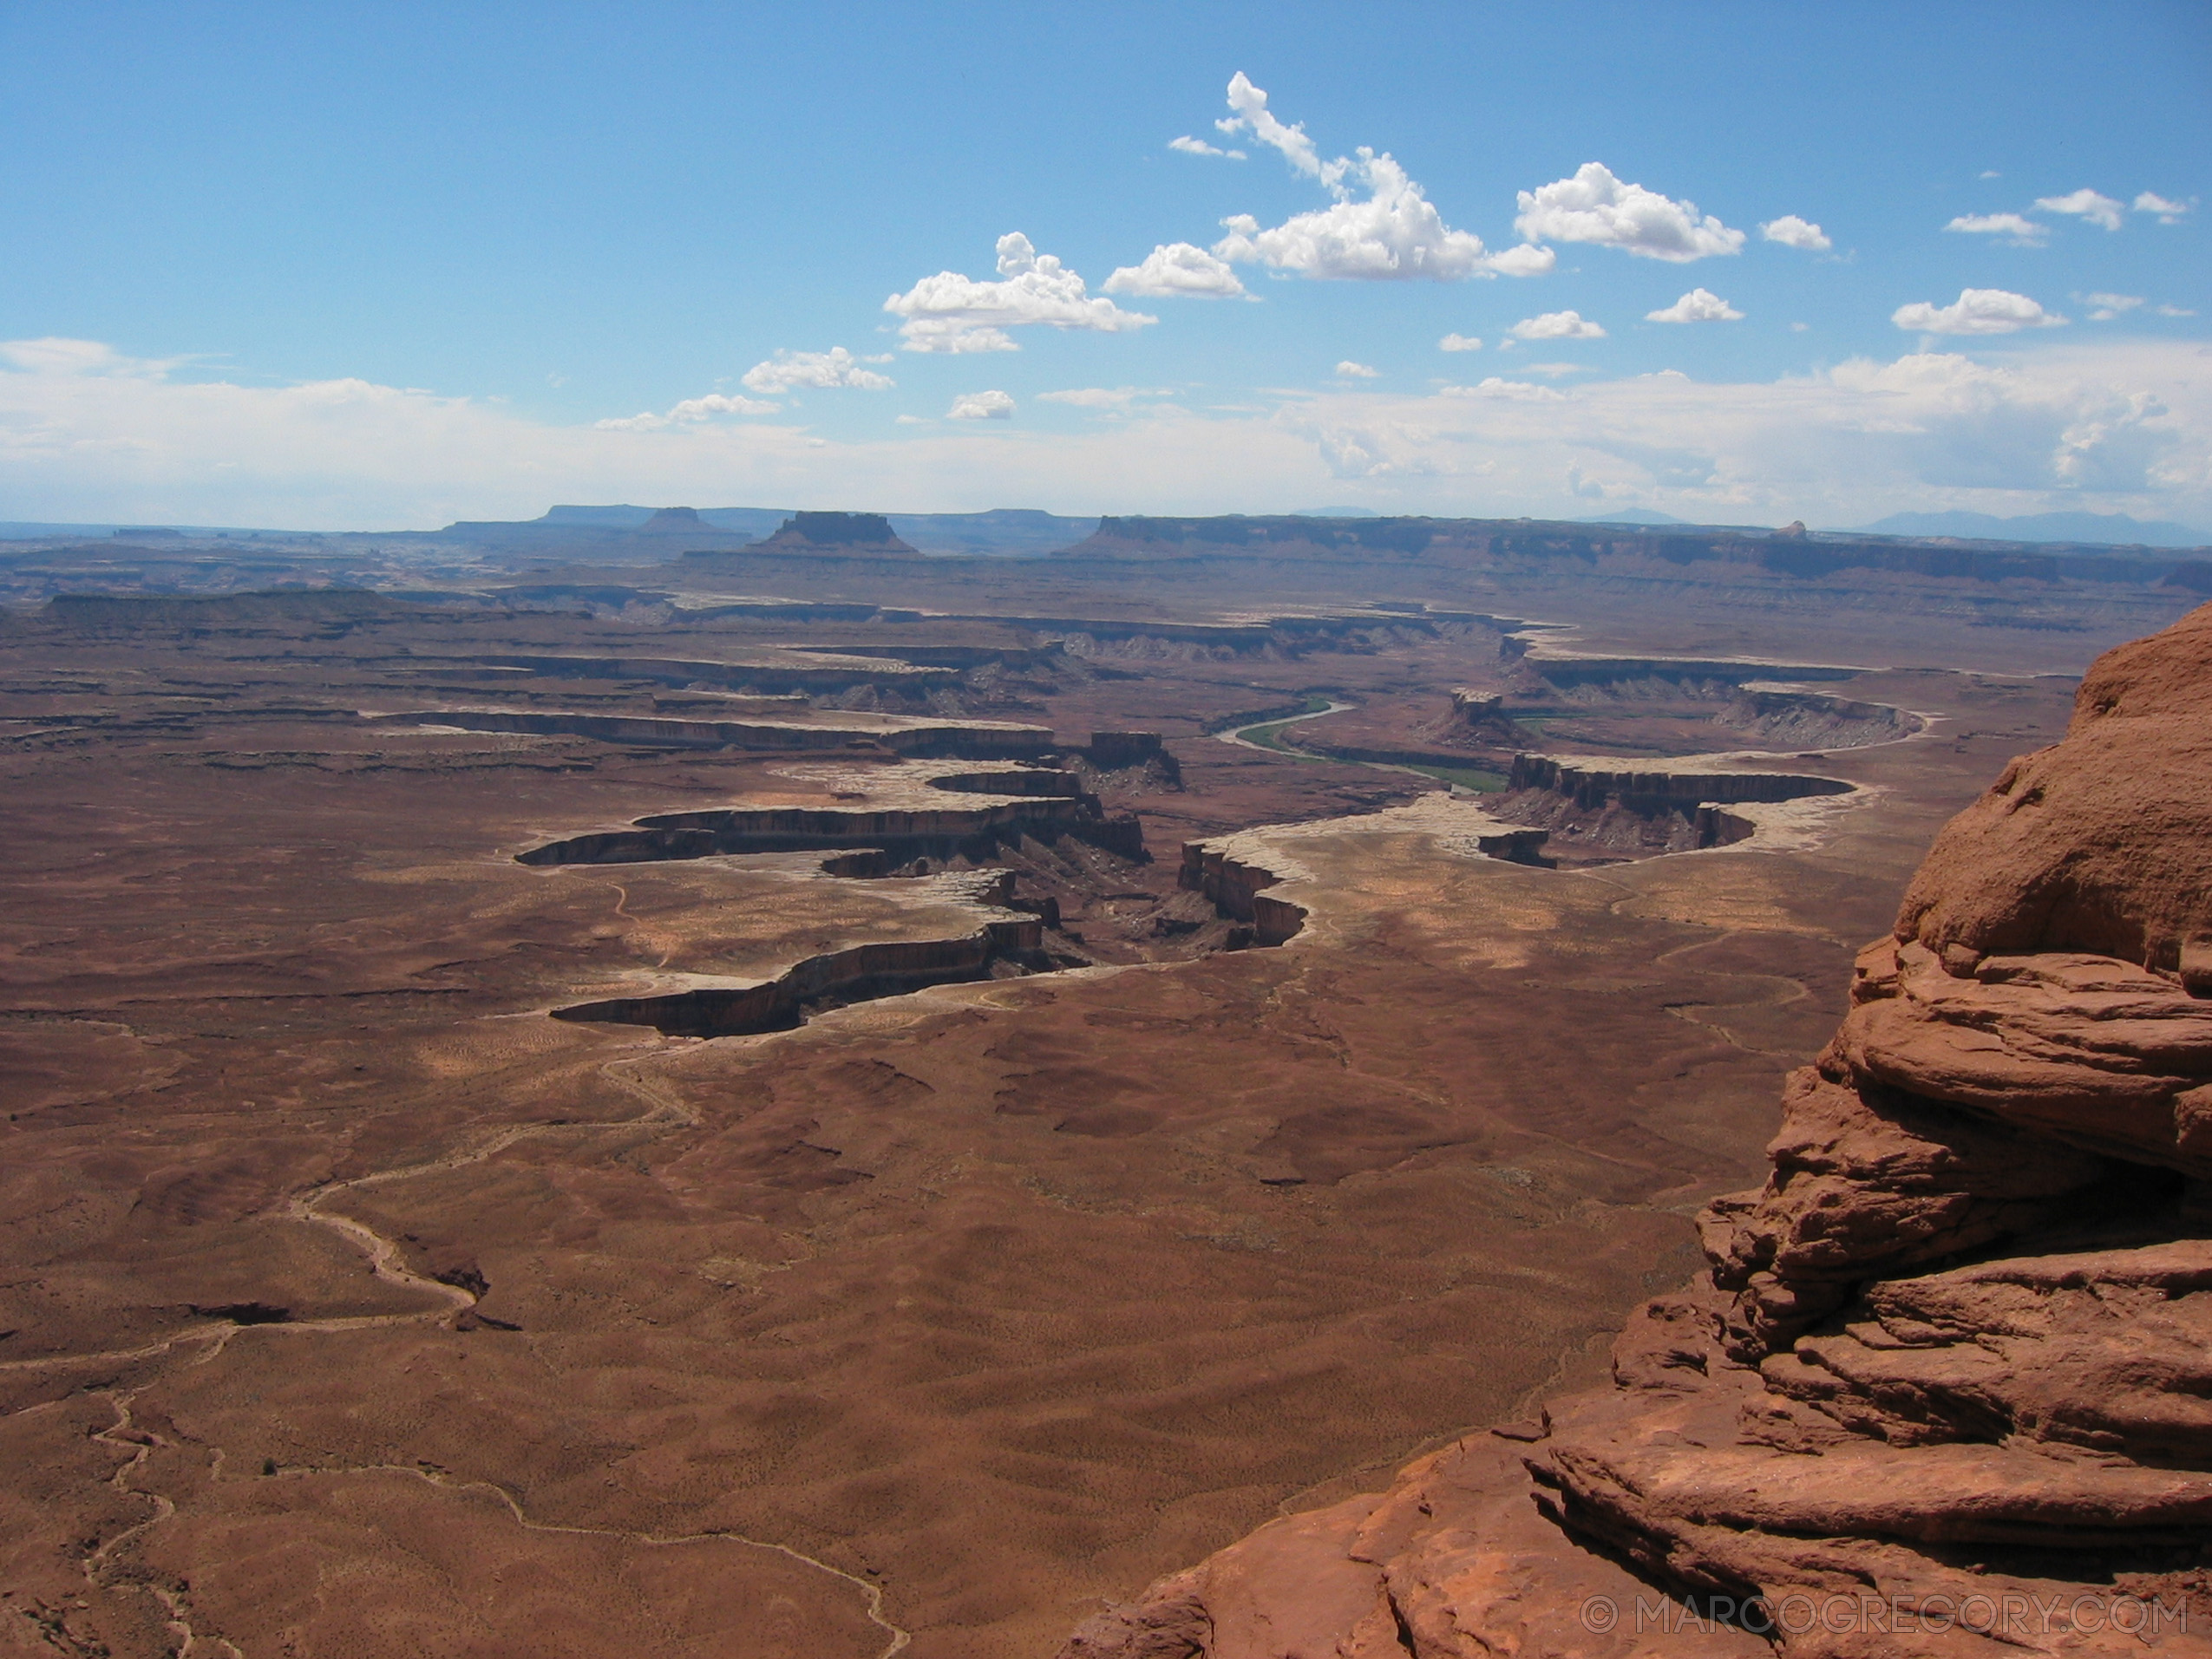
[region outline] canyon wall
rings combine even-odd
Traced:
[[[1630,771],[1589,766],[1541,754],[1524,754],[1515,756],[1508,787],[1545,790],[1562,795],[1582,808],[1596,808],[1613,798],[1639,813],[1672,810],[1692,813],[1704,803],[1730,804],[1781,801],[1814,796],[1848,794],[1854,787],[1844,781],[1797,774],[1671,771]]]
[[[1266,894],[1263,889],[1276,885],[1283,878],[1271,869],[1239,859],[1232,849],[1217,843],[1185,844],[1178,881],[1184,889],[1202,892],[1222,915],[1252,925],[1250,943],[1262,946],[1279,945],[1300,932],[1306,914],[1303,907]]]
[[[554,1018],[566,1021],[654,1026],[664,1035],[709,1037],[752,1035],[797,1025],[811,1008],[900,994],[929,986],[989,977],[1002,963],[1019,970],[1034,969],[1042,946],[1042,923],[1035,918],[1011,915],[967,933],[945,938],[865,944],[808,957],[772,979],[749,985],[717,985],[576,1004],[551,1010]],[[1004,902],[1007,881],[991,902]]]
[[[1063,1659],[1275,1659],[1289,1652],[1351,1659],[1784,1653],[1798,1659],[2212,1652],[2212,606],[2092,667],[2064,742],[2019,760],[1939,835],[1887,936],[1860,955],[1848,1016],[1816,1062],[1790,1077],[1764,1188],[1713,1203],[1701,1221],[1707,1270],[1687,1288],[1646,1304],[1613,1346],[1612,1388],[1552,1401],[1538,1420],[1476,1434],[1405,1468],[1390,1489],[1285,1519],[1090,1622],[1063,1648]]]

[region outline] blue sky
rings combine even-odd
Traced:
[[[2121,511],[2212,526],[2212,307],[2202,198],[2212,197],[2212,7],[2143,4],[1216,7],[207,6],[12,8],[0,13],[11,133],[0,160],[0,515],[376,527],[533,513],[556,499],[1086,511],[1259,511],[1358,501],[1385,511],[1582,515],[1633,505],[1732,520],[1850,524],[1901,509]],[[1184,291],[1145,273],[1162,247]]]

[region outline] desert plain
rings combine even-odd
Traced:
[[[2056,742],[2096,654],[2173,622],[2202,596],[2201,563],[1548,527],[1109,519],[1091,540],[1049,555],[921,557],[867,515],[825,515],[760,542],[481,534],[403,568],[350,547],[276,548],[229,588],[166,591],[58,545],[0,626],[0,784],[8,799],[0,1001],[0,1643],[61,1654],[879,1656],[966,1659],[1049,1654],[1083,1620],[1272,1520],[1384,1488],[1405,1461],[1604,1375],[1607,1343],[1638,1305],[1698,1270],[1698,1211],[1763,1179],[1783,1086],[1844,1016],[1854,953],[1887,929],[1930,840],[2015,756]]]

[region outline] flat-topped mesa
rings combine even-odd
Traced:
[[[673,506],[655,510],[646,520],[636,527],[634,533],[651,535],[664,534],[725,534],[704,520],[695,508],[685,506]]]
[[[837,512],[797,512],[773,534],[742,551],[745,556],[790,554],[810,557],[830,556],[919,559],[925,556],[895,532],[886,516],[879,513]]]
[[[1790,1075],[1764,1188],[1716,1201],[1700,1220],[1707,1272],[1637,1312],[1613,1347],[1613,1387],[1548,1401],[1541,1421],[1468,1438],[1403,1470],[1390,1491],[1285,1519],[1090,1622],[1063,1649],[1063,1659],[1306,1653],[1442,1659],[1474,1655],[1782,1654],[1790,1659],[2212,1652],[2212,605],[2093,664],[2064,741],[2019,760],[1938,835],[1887,937],[1860,955],[1849,1016],[1817,1062]]]

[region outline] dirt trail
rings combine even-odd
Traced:
[[[134,1349],[7,1362],[2,1371],[160,1356],[188,1342],[207,1345],[193,1363],[209,1363],[242,1331],[326,1334],[451,1319],[477,1304],[478,1297],[465,1288],[420,1275],[402,1264],[400,1245],[358,1220],[322,1208],[346,1192],[455,1170],[482,1162],[525,1140],[559,1133],[586,1133],[689,1127],[697,1115],[675,1097],[629,1072],[662,1050],[650,1051],[612,1060],[600,1068],[601,1075],[645,1106],[637,1117],[605,1122],[524,1124],[502,1129],[476,1145],[442,1158],[323,1185],[288,1199],[285,1213],[295,1220],[330,1229],[363,1252],[376,1278],[394,1286],[435,1296],[443,1305],[418,1311],[241,1326],[232,1323],[195,1329]],[[108,1479],[115,1489],[150,1503],[153,1512],[98,1545],[84,1559],[85,1577],[100,1590],[140,1588],[160,1602],[177,1641],[175,1659],[201,1659],[219,1648],[232,1659],[248,1657],[226,1637],[200,1635],[192,1628],[183,1597],[158,1583],[115,1583],[107,1575],[117,1555],[134,1540],[175,1514],[176,1504],[162,1493],[133,1485],[132,1478],[166,1440],[134,1421],[130,1405],[151,1381],[128,1391],[98,1390],[116,1414],[116,1421],[91,1438],[130,1453]],[[891,1659],[910,1643],[911,1634],[886,1617],[881,1588],[783,1544],[718,1532],[665,1536],[619,1529],[583,1527],[532,1520],[512,1493],[492,1481],[454,1481],[420,1468],[373,1464],[357,1468],[316,1471],[321,1475],[396,1472],[449,1490],[480,1490],[494,1494],[520,1526],[532,1532],[615,1538],[648,1547],[713,1541],[772,1551],[850,1584],[862,1597],[868,1618],[888,1639],[878,1659]],[[226,1456],[223,1447],[207,1448],[219,1471]]]

